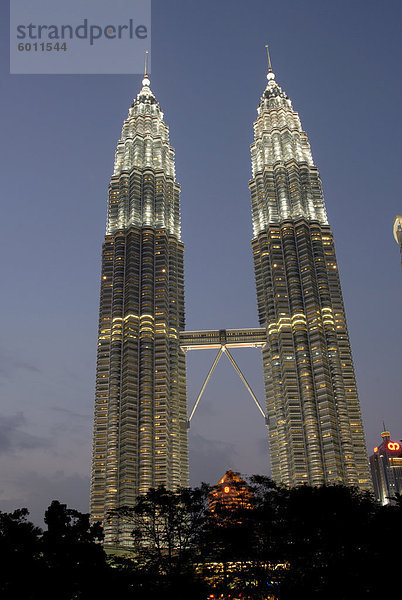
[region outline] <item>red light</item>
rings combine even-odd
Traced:
[[[400,448],[400,444],[396,442],[390,442],[387,444],[387,448],[392,451],[398,451]]]
[[[378,451],[378,447],[374,447],[374,453],[377,453]]]
[[[230,492],[230,488],[229,486],[225,486],[224,489],[224,493],[228,493]]]

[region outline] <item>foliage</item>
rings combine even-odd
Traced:
[[[99,524],[91,525],[88,516],[54,500],[44,516],[47,529],[43,532],[28,521],[28,509],[20,509],[10,513],[0,513],[0,598],[6,600],[21,598],[25,600],[104,600],[114,597],[124,600],[155,600],[165,596],[180,599],[204,600],[209,596],[255,600],[308,598],[312,600],[354,600],[358,598],[377,598],[382,595],[385,572],[387,589],[390,595],[399,583],[400,541],[402,533],[402,499],[384,507],[377,504],[370,494],[341,486],[285,488],[262,476],[253,476],[248,483],[252,493],[244,504],[214,506],[213,512],[209,510],[209,486],[172,492],[160,487],[140,497],[135,507],[119,509],[117,516],[132,527],[134,552],[131,558],[107,557],[101,543],[103,535]]]
[[[34,598],[32,587],[33,580],[37,571],[40,554],[40,544],[41,530],[27,520],[28,511],[25,507],[9,513],[0,513],[0,599],[5,600],[23,598],[27,600]]]
[[[27,520],[28,514],[27,508],[19,509],[11,513],[0,513],[0,558],[1,562],[0,581],[0,597],[4,600],[16,600],[20,598],[27,600],[67,600],[80,599],[85,600],[106,598],[105,592],[111,579],[105,555],[100,542],[103,536],[101,528],[98,524],[90,525],[89,516],[72,509],[67,509],[66,505],[54,500],[44,515],[47,529],[44,533]]]
[[[69,509],[58,501],[53,501],[45,513],[45,522],[48,530],[43,533],[41,544],[44,567],[46,574],[46,583],[43,597],[49,599],[56,597],[62,599],[78,598],[83,599],[95,597],[95,590],[102,591],[107,570],[106,558],[101,543],[103,536],[102,530],[99,524],[90,525],[89,514],[83,514],[76,510]]]
[[[148,493],[139,497],[135,507],[119,509],[120,516],[131,519],[133,529],[132,534],[134,541],[134,546],[137,552],[153,573],[169,574],[180,573],[195,561],[201,532],[208,513],[208,495],[210,488],[205,484],[198,489],[183,488],[175,492],[169,491],[163,486],[156,489],[150,489]]]
[[[120,520],[131,523],[134,553],[135,558],[131,561],[137,576],[134,587],[138,596],[143,591],[146,598],[159,598],[162,588],[167,594],[170,589],[175,598],[192,598],[205,597],[204,586],[197,576],[194,566],[200,559],[201,541],[204,527],[209,515],[208,502],[209,486],[204,484],[198,488],[182,488],[175,492],[169,491],[163,486],[153,489],[138,498],[137,504],[133,507],[123,507],[113,512],[113,517],[118,516]]]

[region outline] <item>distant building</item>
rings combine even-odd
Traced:
[[[390,433],[386,431],[381,432],[382,442],[379,446],[374,448],[374,452],[370,457],[370,465],[375,495],[377,500],[383,505],[389,504],[396,494],[402,494],[402,443],[390,440]]]
[[[402,266],[402,215],[397,215],[395,218],[393,227],[393,231],[394,237],[400,248],[401,258],[401,268]]]
[[[246,482],[239,476],[239,474],[229,469],[211,492],[209,499],[211,512],[215,513],[222,509],[225,511],[234,511],[239,509],[250,508],[252,507],[251,501],[252,501],[253,494]]]

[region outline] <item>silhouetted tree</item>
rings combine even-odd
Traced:
[[[135,551],[131,558],[106,557],[101,544],[103,534],[99,525],[91,525],[88,516],[54,500],[45,515],[46,531],[42,531],[29,522],[27,508],[0,514],[0,600],[107,600],[155,600],[171,596],[178,600],[203,600],[210,595],[255,600],[308,598],[312,600],[349,600],[379,598],[386,587],[387,596],[399,591],[400,540],[402,535],[402,501],[400,497],[390,506],[379,506],[370,494],[342,486],[302,487],[290,489],[276,484],[266,477],[253,476],[249,483],[252,494],[244,504],[215,507],[213,515],[209,510],[209,486],[172,492],[161,486],[140,497],[135,507],[119,509],[119,516],[132,525]]]
[[[271,521],[272,536],[278,559],[286,558],[289,564],[283,575],[280,587],[280,600],[292,599],[307,593],[312,600],[350,600],[358,598],[377,598],[383,588],[383,573],[387,571],[387,589],[391,588],[397,570],[392,568],[392,561],[398,554],[395,547],[387,558],[384,542],[384,534],[395,540],[402,534],[402,511],[395,507],[382,507],[377,504],[370,493],[339,485],[316,487],[303,486],[291,489],[278,487],[275,499],[277,517]]]
[[[204,586],[197,576],[195,566],[201,559],[200,550],[204,524],[208,514],[208,494],[211,488],[204,483],[200,488],[182,488],[175,492],[169,491],[163,485],[139,497],[134,507],[123,507],[113,512],[126,522],[131,523],[132,527],[134,558],[132,564],[135,571],[134,586],[138,598],[141,591],[146,591],[146,598],[160,598],[162,590],[168,594],[169,589],[176,599],[205,597]]]
[[[46,576],[42,598],[56,599],[61,600],[103,598],[109,583],[109,569],[101,542],[103,538],[102,529],[99,524],[90,525],[89,516],[73,509],[69,509],[58,501],[53,501],[45,513],[45,522],[48,529],[43,533],[41,545]]]
[[[15,600],[19,598],[30,600],[37,597],[36,575],[40,567],[40,539],[42,531],[32,523],[27,520],[29,513],[25,507],[9,513],[0,512],[0,599],[5,600]]]

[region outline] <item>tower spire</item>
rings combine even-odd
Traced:
[[[145,87],[149,87],[150,85],[150,81],[148,73],[148,57],[149,53],[148,49],[145,53],[145,62],[144,73],[144,77],[142,81],[142,85]]]
[[[275,79],[275,75],[272,69],[272,66],[270,57],[269,48],[268,44],[265,45],[267,55],[268,69],[267,77],[268,81]]]
[[[389,439],[390,437],[390,433],[385,426],[385,422],[383,420],[383,430],[380,437]]]
[[[268,67],[268,71],[271,72],[272,72],[272,68],[270,56],[269,51],[269,47],[267,43],[265,46],[267,55]]]

